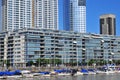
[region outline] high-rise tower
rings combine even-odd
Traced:
[[[116,35],[116,19],[115,15],[111,14],[104,14],[106,15],[101,15],[100,18],[100,34],[105,34],[112,35]]]
[[[34,5],[35,3],[34,8],[34,23],[35,27],[40,28],[50,29],[57,30],[58,28],[58,0],[34,0]]]
[[[86,0],[64,0],[64,5],[63,9],[64,7],[63,11],[64,9],[64,13],[63,16],[64,14],[63,20],[64,18],[64,30],[69,30],[77,32],[86,33]]]
[[[3,31],[7,31],[19,29],[26,27],[27,28],[37,28],[41,29],[40,28],[57,30],[58,28],[58,0],[2,0],[2,28]]]

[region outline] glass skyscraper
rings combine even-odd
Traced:
[[[64,18],[63,16],[64,22],[64,30],[69,30],[77,32],[85,33],[86,31],[86,0],[64,0],[64,10],[63,8],[64,12]]]
[[[33,27],[37,28],[42,29],[40,28],[45,29],[50,29],[57,30],[58,28],[58,0],[2,0],[2,28],[3,31],[8,31],[24,28],[35,28]]]

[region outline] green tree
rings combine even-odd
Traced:
[[[8,68],[10,65],[10,61],[9,60],[4,60],[3,63],[4,65],[5,63]]]
[[[62,61],[59,59],[42,59],[40,58],[36,60],[36,63],[38,66],[41,65],[54,64],[61,64]]]
[[[118,66],[120,64],[120,60],[117,60],[116,63]]]
[[[63,62],[59,59],[51,59],[53,65],[54,63],[57,64],[61,64]]]
[[[72,59],[71,59],[69,63],[69,65],[74,66],[76,66],[77,65],[77,61],[76,61]]]
[[[27,64],[27,66],[31,66],[35,63],[32,61],[28,61]]]
[[[96,62],[94,59],[92,59],[88,61],[88,65],[91,65]]]
[[[44,64],[48,63],[48,59],[42,59],[40,58],[36,60],[36,64],[39,66],[43,65]]]
[[[104,60],[100,60],[100,63],[99,63],[101,66],[106,64],[107,62]]]
[[[10,65],[10,60],[7,60],[6,64],[8,68]]]

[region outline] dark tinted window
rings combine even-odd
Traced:
[[[104,19],[100,19],[100,24],[104,24]]]
[[[114,35],[116,35],[116,19],[114,17]]]
[[[103,33],[102,28],[102,24],[104,24],[104,19],[100,19],[100,34],[102,34]]]
[[[78,6],[86,6],[86,0],[78,0]]]

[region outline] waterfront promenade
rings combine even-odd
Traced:
[[[82,68],[86,68],[86,69],[90,68],[94,68],[95,69],[103,66],[54,66],[48,67],[44,66],[34,67],[36,66],[31,66],[29,67],[10,67],[6,68],[4,67],[0,67],[0,71],[9,70],[11,71],[16,70],[31,70],[29,71],[34,72],[47,71],[52,71],[56,69],[76,69],[80,70]],[[114,68],[120,68],[120,65],[118,65]]]
[[[102,74],[104,77],[108,77],[108,75],[112,75],[114,77],[114,76],[118,76],[119,77],[118,75],[120,75],[120,70],[118,70],[119,72],[116,71],[118,67],[120,69],[120,66],[115,67],[116,68],[116,70],[114,71],[114,73],[103,73],[101,74],[100,72],[99,74],[97,72],[95,72],[96,74],[90,74],[90,73],[86,75],[86,74],[85,75],[83,74],[83,75],[81,75],[79,74],[79,75],[74,75],[72,76],[70,71],[70,75],[67,75],[65,74],[65,75],[58,75],[59,73],[58,74],[53,74],[53,75],[51,74],[53,70],[54,71],[54,70],[68,69],[69,70],[75,69],[78,70],[78,72],[81,71],[82,68],[85,68],[85,69],[93,69],[93,68],[96,69],[102,66],[98,66],[96,68],[94,68],[94,66],[79,66],[78,68],[77,66],[59,66],[59,67],[52,67],[52,66],[50,67],[41,66],[41,67],[35,67],[35,66],[31,66],[31,67],[25,67],[25,68],[16,67],[14,70],[12,67],[7,68],[8,71],[21,70],[22,71],[22,70],[27,70],[30,71],[30,74],[29,73],[27,77],[22,75],[15,75],[15,76],[6,76],[5,74],[4,76],[0,76],[0,80],[23,80],[24,79],[24,80],[89,80],[89,78],[88,79],[80,79],[77,77],[84,78],[86,76],[86,77],[91,77],[92,75],[95,75],[93,76],[94,77],[94,79],[90,79],[90,80],[103,80],[103,79],[99,79],[100,78],[96,79],[97,77],[100,77]],[[44,75],[40,74],[40,72],[50,72],[49,76],[47,76],[46,75],[44,76]],[[108,79],[104,79],[104,80],[113,80],[113,79],[110,79],[108,78]],[[2,68],[1,71],[6,71]],[[37,75],[34,75],[34,73],[37,73]],[[31,78],[30,75],[33,75]],[[117,80],[117,79],[114,79],[114,80]],[[74,78],[76,78],[74,79]],[[63,73],[64,74],[64,73]],[[106,75],[106,76],[105,75]],[[70,79],[69,79],[70,78]]]
[[[120,80],[120,73],[118,74],[108,74],[110,75],[106,74],[102,74],[92,75],[86,75],[72,76],[55,76],[47,77],[39,76],[31,78],[24,78],[26,77],[20,78],[12,78],[0,79],[1,80]]]

